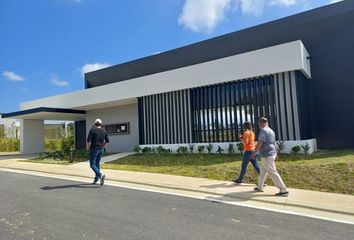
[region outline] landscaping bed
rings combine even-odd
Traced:
[[[309,155],[288,155],[282,154],[276,164],[278,170],[287,186],[291,188],[303,189],[348,194],[354,195],[354,150],[330,150],[328,151],[323,151]],[[172,154],[167,153],[163,154],[137,154],[125,157],[113,162],[103,164],[101,168],[132,171],[158,173],[196,177],[231,181],[240,172],[242,155],[238,154]],[[256,175],[250,163],[244,182],[255,183],[257,179]],[[273,185],[269,178],[267,184]]]

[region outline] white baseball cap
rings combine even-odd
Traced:
[[[102,120],[98,118],[98,119],[95,120],[95,124],[102,124]]]

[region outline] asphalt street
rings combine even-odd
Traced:
[[[27,239],[40,239],[44,240],[55,239],[122,239],[126,240],[135,239],[153,240],[164,239],[214,239],[309,239],[314,240],[341,239],[353,239],[354,233],[354,226],[346,224],[244,207],[237,206],[190,198],[110,186],[101,187],[86,183],[0,171],[0,240]]]

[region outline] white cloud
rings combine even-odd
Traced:
[[[266,2],[265,0],[236,0],[236,4],[239,6],[242,13],[245,14],[257,16],[260,16],[263,12]]]
[[[181,14],[178,19],[178,23],[190,29],[195,32],[211,32],[217,24],[223,21],[225,17],[225,13],[230,9],[231,3],[234,0],[186,0]]]
[[[231,9],[235,9],[246,15],[261,16],[263,13],[264,9],[274,7],[290,7],[296,5],[303,4],[304,6],[312,1],[310,0],[185,0],[185,2],[181,13],[178,19],[179,24],[195,32],[204,32],[209,33],[219,24],[224,20],[225,20],[225,16]],[[340,0],[333,0],[338,1]]]
[[[270,0],[269,5],[273,5],[286,6],[294,5],[300,2],[299,0]]]
[[[20,82],[25,80],[25,78],[19,75],[12,71],[4,71],[2,75],[8,80],[11,81]]]
[[[57,86],[61,87],[65,87],[69,86],[69,83],[66,81],[61,80],[57,77],[52,77],[50,80],[50,82]]]
[[[332,0],[328,3],[334,3],[339,2],[344,0]]]
[[[110,64],[106,63],[94,63],[90,64],[85,64],[85,65],[81,67],[81,74],[84,76],[85,73],[98,70],[104,68],[111,66]]]

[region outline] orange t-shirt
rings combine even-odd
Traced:
[[[244,132],[242,138],[243,136],[243,143],[244,151],[253,151],[255,148],[254,139],[255,141],[255,136],[254,132],[248,130]]]

